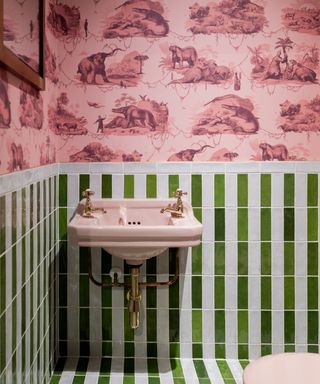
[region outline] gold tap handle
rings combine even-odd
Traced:
[[[92,196],[96,193],[95,192],[91,190],[89,188],[87,189],[86,190],[82,192],[82,196],[88,198],[91,196]]]
[[[187,192],[183,192],[183,190],[179,188],[174,192],[173,191],[173,196],[179,198],[180,196],[180,198],[184,195],[185,195],[189,194]]]

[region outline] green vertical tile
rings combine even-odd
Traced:
[[[12,256],[11,254],[12,262],[12,274],[11,278],[12,292],[12,297],[13,299],[16,295],[17,293],[17,258],[16,245],[12,247]]]
[[[225,341],[225,311],[221,310],[215,310],[214,314],[215,318],[215,342],[218,343],[224,343]]]
[[[169,341],[172,342],[179,342],[179,310],[177,309],[170,309],[169,312]]]
[[[179,189],[179,176],[177,175],[169,175],[168,186],[168,196],[171,197],[172,197],[174,192],[175,192],[178,187]]]
[[[216,174],[214,177],[214,203],[215,207],[224,207],[225,205],[225,176],[222,174]]]
[[[318,274],[318,263],[319,265],[318,256],[318,243],[308,243],[307,246],[307,274],[309,275],[313,275],[317,276]]]
[[[246,242],[238,242],[238,275],[248,275],[248,243]]]
[[[318,204],[318,174],[308,174],[307,179],[307,205],[310,206],[315,206],[315,208]]]
[[[261,342],[264,344],[271,343],[272,341],[272,328],[271,311],[261,311]]]
[[[105,341],[111,341],[112,339],[112,309],[108,308],[103,308],[102,311],[102,340]]]
[[[134,175],[125,175],[124,178],[124,197],[127,198],[134,198]]]
[[[261,208],[260,215],[260,225],[261,241],[271,241],[271,209],[269,208]]]
[[[225,278],[222,276],[215,276],[214,283],[215,304],[215,309],[221,309],[225,308]]]
[[[192,276],[192,308],[195,309],[201,309],[202,307],[202,277],[200,276]]]
[[[237,177],[237,193],[238,207],[247,207],[248,205],[248,175],[246,174],[238,174]]]
[[[284,332],[285,344],[294,344],[295,342],[295,315],[294,311],[284,311]]]
[[[284,308],[287,310],[294,309],[295,297],[295,290],[294,277],[290,277],[286,276],[284,278]]]
[[[6,306],[6,255],[2,255],[4,256],[0,257],[0,318],[1,316],[5,310]]]
[[[215,275],[224,275],[225,273],[225,243],[215,243],[214,254],[214,259]]]
[[[240,310],[239,312],[238,310],[238,343],[248,344],[248,311],[244,311]]]
[[[225,239],[225,209],[223,208],[215,208],[214,211],[214,216],[215,216],[214,220],[215,224],[214,229],[214,237],[215,241],[224,241]]]
[[[147,198],[156,198],[157,196],[157,177],[158,176],[149,174],[150,175],[146,175],[146,194]]]
[[[33,201],[34,195],[34,184],[31,184],[30,187],[30,192],[29,197],[30,197],[29,201],[30,217],[30,226],[29,224],[30,229],[32,229],[34,224],[33,210],[33,206],[34,200]]]
[[[21,192],[21,235],[23,236],[26,232],[26,188],[24,187]],[[0,214],[1,216],[1,212]]]
[[[6,313],[5,313],[1,316],[0,317],[0,338],[1,342],[0,343],[0,377],[6,366],[6,332],[7,334],[6,325]]]
[[[191,199],[193,208],[194,207],[202,207],[202,176],[200,175],[192,175],[191,180],[192,199]]]
[[[67,275],[65,274],[60,274],[59,277],[59,306],[63,307],[64,305],[66,308],[67,304]]]
[[[36,183],[37,189],[37,223],[41,222],[40,221],[40,217],[41,203],[41,190],[40,181]]]
[[[65,174],[60,174],[59,177],[59,207],[67,207],[68,186],[68,176]]]
[[[12,212],[11,218],[12,222],[12,229],[11,233],[12,243],[14,245],[17,240],[17,192],[15,191],[11,193],[12,207],[11,213]]]
[[[81,340],[85,341],[90,339],[90,333],[89,314],[89,308],[80,308],[79,312],[79,332],[80,340]]]
[[[62,240],[67,240],[67,208],[60,208],[59,211],[59,239]]]
[[[223,360],[217,360],[217,364],[221,374],[225,383],[232,384],[236,384],[236,381],[235,381],[232,373],[228,365],[227,361]]]
[[[238,228],[238,241],[247,241],[248,239],[248,209],[246,208],[238,208],[237,212],[238,214],[237,222]]]
[[[307,335],[308,344],[318,344],[319,324],[319,316],[318,311],[308,311],[307,314],[307,324],[308,328]]]
[[[90,306],[89,301],[89,280],[87,275],[80,275],[79,278],[79,305],[83,307],[88,307]]]
[[[294,205],[294,188],[295,190],[294,181],[294,174],[284,174],[284,206],[289,207],[293,207]]]
[[[248,277],[239,276],[238,279],[238,309],[248,309]]]
[[[102,179],[101,194],[102,198],[111,198],[112,196],[112,175],[110,174],[105,174],[107,175],[102,175]]]
[[[194,247],[193,246],[191,250],[192,254],[192,274],[195,275],[201,275],[202,273],[202,244],[199,245]]]
[[[271,275],[271,259],[272,261],[271,252],[271,243],[263,243],[263,241],[260,245],[261,251],[261,275]]]
[[[310,277],[310,275],[307,279],[307,296],[308,306],[308,310],[314,310],[318,309],[318,277]]]
[[[183,371],[180,360],[178,359],[171,359],[170,361],[171,365],[172,375],[174,379],[179,378],[183,378],[184,376]]]
[[[295,252],[294,243],[292,242],[285,242],[284,245],[284,275],[294,275],[295,265],[295,261],[294,250]]]
[[[156,342],[157,340],[157,313],[156,309],[147,309],[147,319],[146,317],[147,323],[147,341],[150,342]]]
[[[307,211],[307,227],[308,241],[317,241],[318,239],[318,209],[316,208],[308,208]]]
[[[284,208],[284,241],[294,241],[294,232],[295,228],[294,223],[295,217],[294,212],[294,208]]]
[[[79,200],[83,199],[83,195],[82,194],[85,190],[90,188],[90,175],[88,174],[80,174],[79,177]]]
[[[260,192],[261,196],[260,201],[261,207],[270,207],[271,205],[271,175],[269,174],[261,174],[260,185]]]
[[[271,309],[271,298],[272,294],[271,289],[271,277],[267,276],[261,276],[261,309]]]

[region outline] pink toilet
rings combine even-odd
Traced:
[[[320,354],[312,353],[282,353],[280,354],[270,355],[262,357],[250,363],[245,369],[243,375],[243,384],[320,384]]]

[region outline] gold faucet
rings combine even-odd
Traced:
[[[177,199],[176,203],[172,204],[169,204],[166,208],[162,208],[160,212],[162,213],[167,212],[169,212],[170,213],[172,217],[181,218],[183,218],[183,210],[184,210],[182,198],[183,195],[187,195],[187,192],[183,192],[182,189],[178,188],[173,194],[173,196],[177,198]]]
[[[95,192],[89,189],[86,189],[86,190],[82,192],[82,196],[86,198],[86,200],[84,210],[83,217],[92,218],[93,218],[93,212],[102,211],[100,212],[106,213],[106,210],[103,208],[94,208],[93,205],[91,198],[95,193]]]

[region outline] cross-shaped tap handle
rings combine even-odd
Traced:
[[[177,197],[182,197],[183,195],[187,195],[187,192],[183,192],[183,190],[179,188],[174,192],[173,191],[173,196],[179,198]]]
[[[95,194],[95,192],[89,189],[86,189],[86,190],[82,192],[82,196],[87,198]]]

